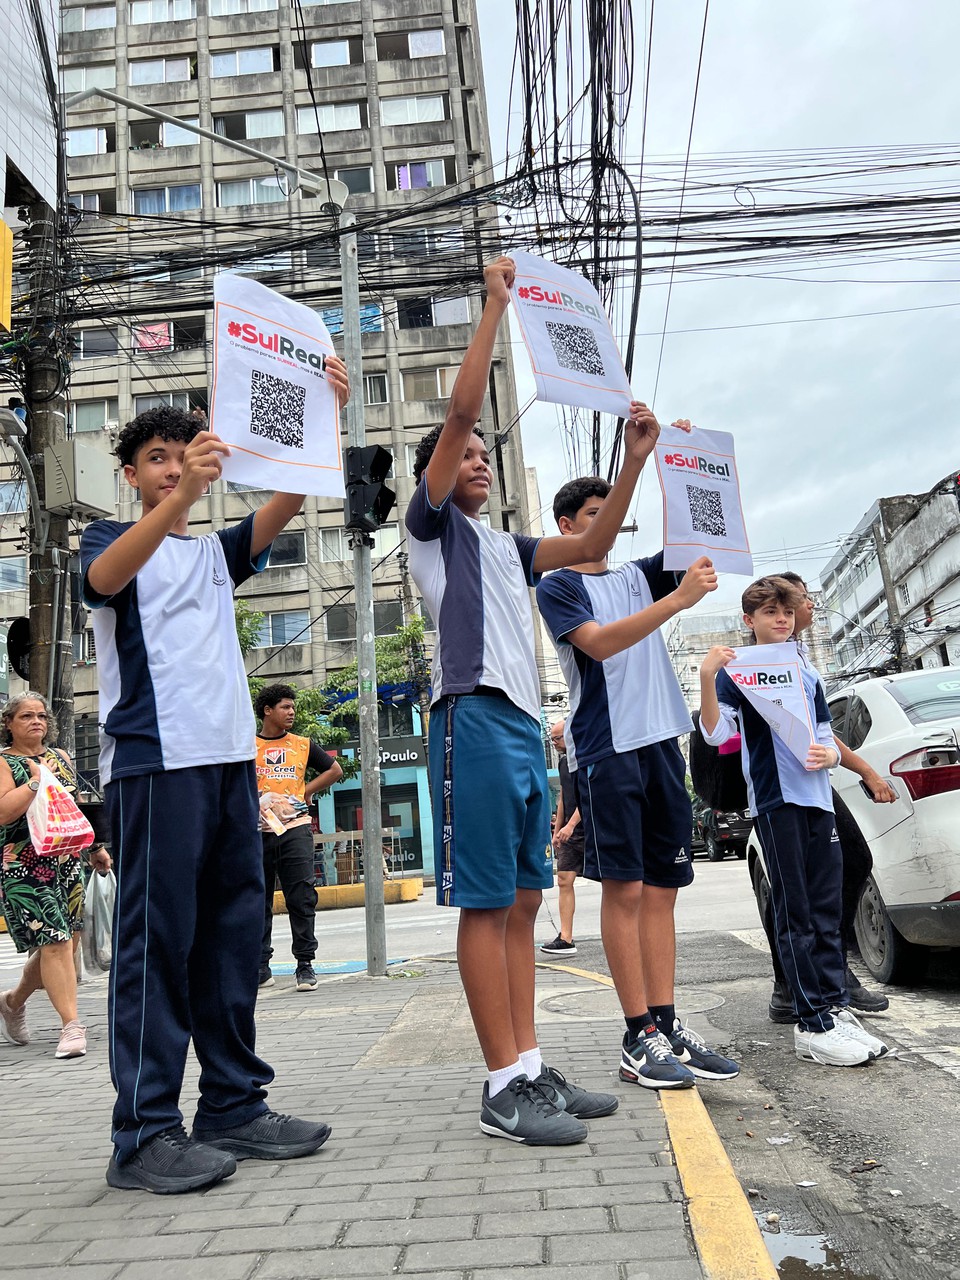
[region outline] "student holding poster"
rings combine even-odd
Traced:
[[[750,805],[766,862],[779,956],[797,1011],[794,1041],[797,1057],[830,1066],[856,1066],[886,1053],[886,1045],[866,1031],[848,1007],[844,955],[840,937],[842,861],[835,823],[828,770],[837,766],[841,756],[830,730],[830,716],[820,675],[809,664],[786,670],[779,663],[764,672],[761,653],[756,654],[750,674],[724,671],[738,655],[734,649],[714,645],[701,665],[701,702],[700,729],[706,741],[717,747],[739,731],[742,737],[742,764]],[[796,586],[777,576],[756,580],[742,595],[744,621],[760,647],[780,646],[792,637],[802,594]],[[802,764],[793,741],[789,747],[773,726],[777,718],[752,689],[782,680],[785,693],[799,676],[807,719],[816,726]],[[798,718],[784,709],[780,726],[795,737]]]

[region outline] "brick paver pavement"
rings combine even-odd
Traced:
[[[83,1060],[55,1061],[56,1019],[42,992],[30,1001],[31,1045],[19,1049],[0,1040],[0,1144],[0,1271],[42,1280],[299,1280],[348,1277],[480,1280],[702,1280],[662,1114],[655,1094],[617,1081],[618,1023],[609,1017],[582,1016],[584,1000],[565,998],[590,987],[586,979],[540,971],[541,1037],[546,1060],[586,1087],[615,1091],[622,1099],[617,1114],[591,1123],[588,1142],[565,1149],[532,1149],[482,1135],[477,1124],[483,1070],[454,965],[419,961],[386,980],[355,976],[323,982],[315,993],[296,993],[290,976],[260,994],[258,1047],[277,1072],[269,1097],[274,1109],[329,1121],[333,1135],[315,1157],[283,1163],[243,1162],[234,1177],[204,1193],[177,1197],[113,1191],[105,1185],[112,1092],[106,1063],[106,980],[86,981],[80,988],[81,1017],[88,1024],[89,1052]],[[196,1091],[196,1064],[191,1057],[183,1101],[189,1130]]]

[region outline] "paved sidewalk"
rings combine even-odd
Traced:
[[[20,1049],[0,1041],[0,1143],[0,1271],[43,1280],[308,1280],[312,1277],[429,1277],[433,1280],[623,1280],[702,1280],[662,1109],[655,1094],[620,1082],[615,1073],[619,1025],[604,1005],[593,1009],[590,979],[551,970],[538,971],[539,1027],[546,1060],[586,1087],[615,1091],[622,1100],[617,1114],[591,1123],[588,1142],[566,1149],[532,1149],[481,1135],[477,1120],[484,1071],[454,964],[415,960],[377,981],[360,974],[323,981],[315,993],[297,993],[290,975],[260,994],[258,1047],[277,1072],[269,1098],[274,1109],[327,1120],[334,1133],[316,1156],[284,1163],[243,1162],[234,1177],[205,1193],[177,1197],[113,1191],[104,1184],[112,1091],[106,1065],[106,980],[87,980],[79,991],[90,1047],[86,1059],[55,1061],[55,1016],[41,993],[30,1004],[31,1045]],[[196,1064],[191,1057],[183,1100],[189,1130],[196,1091]]]

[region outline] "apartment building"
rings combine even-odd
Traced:
[[[360,227],[363,372],[353,370],[354,394],[364,396],[368,442],[392,451],[398,508],[374,539],[375,622],[379,634],[390,634],[402,622],[411,596],[398,558],[416,443],[445,413],[446,401],[479,314],[480,238],[490,244],[495,212],[470,192],[488,178],[491,160],[474,4],[468,0],[116,0],[112,3],[67,3],[59,58],[65,96],[100,87],[308,170],[328,173],[346,184]],[[320,202],[268,164],[103,98],[91,97],[66,112],[70,199],[74,207],[75,285],[80,307],[72,364],[70,427],[109,452],[119,424],[155,404],[206,409],[210,372],[210,308],[215,270],[240,270],[321,311],[334,337],[342,330],[337,249]],[[355,654],[352,562],[340,504],[310,498],[298,520],[275,542],[269,567],[242,595],[265,619],[247,670],[264,678],[321,686],[327,672],[346,665]],[[384,820],[400,821],[414,866],[430,861],[424,772],[404,749],[384,761]],[[486,518],[497,528],[524,530],[529,517],[519,431],[511,431],[496,451],[498,478]],[[81,763],[91,767],[96,737],[96,656],[89,629],[75,637],[77,748]],[[261,492],[219,482],[194,509],[190,526],[199,533],[239,521],[265,498]],[[513,419],[517,404],[506,341],[497,349],[483,426],[493,434]],[[417,739],[421,729],[415,705],[404,701],[385,709],[382,727],[388,738]],[[360,790],[344,786],[322,815],[325,828],[355,826]],[[118,518],[136,518],[136,494],[117,476]],[[364,235],[362,222],[376,211],[390,223]]]

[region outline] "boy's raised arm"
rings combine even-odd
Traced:
[[[483,269],[487,295],[481,319],[465,355],[453,388],[442,431],[425,473],[429,502],[438,508],[454,488],[473,428],[479,420],[487,387],[491,362],[499,324],[510,302],[509,291],[515,279],[515,265],[510,257],[502,257]]]
[[[700,713],[700,725],[704,736],[710,739],[716,734],[722,718],[716,689],[717,673],[735,657],[735,650],[725,646],[713,646],[706,655],[700,669],[701,704]]]

